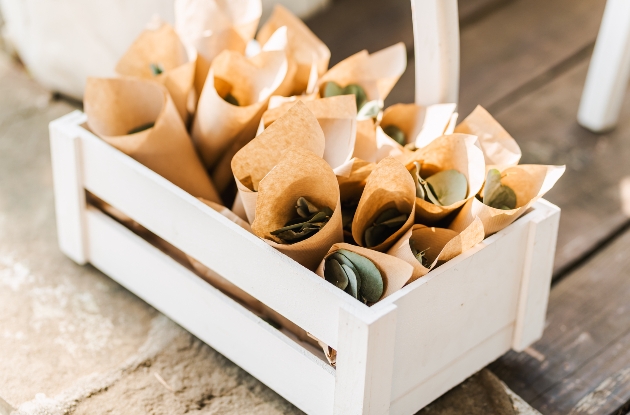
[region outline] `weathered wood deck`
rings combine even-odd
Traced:
[[[509,353],[491,365],[491,369],[511,388],[544,414],[626,414],[630,409],[630,269],[629,264],[630,230],[630,99],[626,100],[618,129],[607,134],[595,135],[577,126],[576,115],[590,57],[605,5],[605,0],[460,0],[461,64],[460,117],[465,117],[478,103],[487,108],[518,141],[523,151],[522,163],[567,164],[566,174],[546,198],[562,208],[562,213],[547,327],[543,338],[524,353]],[[413,58],[412,34],[408,0],[338,0],[325,12],[310,20],[310,27],[331,46],[333,63],[363,48],[373,51],[402,40]],[[410,66],[388,99],[388,103],[413,101],[413,70]]]

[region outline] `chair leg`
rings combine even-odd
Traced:
[[[578,112],[578,121],[580,125],[594,132],[604,132],[615,127],[619,117],[630,74],[630,0],[608,0],[606,6],[587,77]]]

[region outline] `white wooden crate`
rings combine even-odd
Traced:
[[[560,209],[541,199],[532,210],[507,228],[370,308],[364,305],[230,221],[157,174],[112,147],[81,126],[87,118],[78,111],[52,122],[50,128],[59,243],[63,252],[80,264],[89,262],[203,340],[308,414],[412,414],[510,349],[523,350],[542,335],[551,276]],[[336,369],[197,276],[135,233],[86,203],[86,190],[122,211],[144,227],[213,270],[249,294],[337,350]]]

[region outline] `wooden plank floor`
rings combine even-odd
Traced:
[[[567,164],[567,172],[547,198],[562,208],[562,213],[554,273],[556,280],[551,296],[546,330],[543,338],[524,353],[509,353],[490,366],[492,370],[516,392],[544,414],[626,414],[630,409],[630,258],[626,253],[630,247],[630,162],[630,92],[618,128],[609,134],[595,135],[578,126],[575,119],[590,57],[606,0],[460,0],[461,64],[460,115],[465,116],[478,104],[485,105],[518,141],[523,151],[523,163]],[[309,21],[309,25],[332,49],[332,64],[361,49],[374,51],[403,40],[408,48],[410,65],[386,103],[413,101],[413,53],[409,0],[336,0],[329,9]]]

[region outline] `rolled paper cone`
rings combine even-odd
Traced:
[[[169,24],[161,23],[157,28],[144,30],[116,64],[116,72],[123,76],[131,76],[158,81],[166,87],[184,123],[188,122],[189,115],[187,105],[192,90],[195,71],[195,61],[189,59],[185,48],[174,29]],[[152,65],[158,65],[163,72],[156,75],[152,69]]]
[[[477,106],[474,111],[459,124],[455,129],[456,133],[472,134],[477,136],[484,155],[487,169],[496,168],[500,170],[519,164],[522,153],[520,147],[507,131],[481,106]]]
[[[370,162],[376,162],[377,145],[376,140],[376,126],[372,118],[357,121],[357,129],[355,145],[353,153],[353,157]]]
[[[377,165],[354,157],[349,164],[349,168],[347,171],[338,173],[337,176],[340,192],[341,201],[356,199],[359,199],[364,189],[367,182],[367,179]]]
[[[233,51],[224,51],[214,59],[199,101],[192,131],[192,135],[207,168],[213,168],[232,144],[239,143],[243,145],[253,138],[259,121],[268,99],[280,85],[285,77],[288,66],[285,54],[281,51],[263,52],[249,59]],[[239,106],[228,103],[223,98],[229,92],[239,102]],[[219,188],[223,187],[220,183]]]
[[[261,50],[262,52],[271,51],[280,51],[284,53],[287,59],[288,67],[286,74],[281,84],[274,92],[274,94],[283,96],[289,96],[293,95],[294,80],[297,69],[297,64],[290,56],[287,52],[288,46],[288,35],[286,26],[282,26],[275,31],[269,39],[263,46]]]
[[[413,267],[413,274],[408,284],[425,275],[432,269],[466,251],[481,242],[484,238],[484,232],[483,225],[480,219],[476,218],[465,230],[459,233],[449,229],[429,227],[422,225],[415,225],[397,241],[387,253],[405,261]],[[426,250],[425,256],[430,266],[425,268],[413,254],[409,243],[413,243],[415,248],[421,252]]]
[[[248,231],[251,232],[251,225],[241,218],[232,211],[226,207],[217,203],[203,199],[204,198],[199,198],[201,201],[211,208],[239,226]]]
[[[290,109],[267,128],[262,134],[251,141],[236,153],[231,162],[231,167],[244,208],[250,223],[254,223],[259,185],[262,180],[284,157],[283,152],[291,146],[301,147],[320,157],[324,154],[325,142],[324,134],[316,118],[303,102],[298,101]]]
[[[414,142],[417,148],[421,148],[425,147],[438,138],[448,134],[448,130],[453,122],[453,119],[457,120],[457,113],[454,112],[457,104],[451,103],[446,104],[437,104],[426,107],[422,119],[419,133],[409,142]]]
[[[369,100],[385,99],[406,68],[406,49],[403,43],[401,42],[370,55],[366,50],[357,53],[340,62],[323,75],[318,82],[320,90],[328,82],[333,81],[343,87],[352,84],[358,84],[364,89]]]
[[[297,67],[292,82],[292,86],[291,95],[298,95],[304,93],[307,89],[313,66],[314,66],[318,77],[323,75],[328,68],[330,57],[330,50],[303,22],[284,7],[280,5],[276,5],[272,14],[267,21],[261,28],[257,35],[257,39],[263,47],[268,41],[276,30],[283,26],[287,28],[288,43],[287,52],[289,59],[295,62]]]
[[[312,271],[317,267],[332,245],[343,241],[342,221],[337,180],[331,168],[322,158],[308,150],[293,145],[283,155],[281,160],[264,178],[260,183],[256,208],[256,216],[252,226],[253,233],[262,238],[270,245]],[[291,244],[283,244],[272,232],[285,226],[288,221],[296,216],[296,202],[299,197],[304,197],[319,208],[328,207],[335,212],[321,230],[304,240]]]
[[[352,225],[352,235],[355,241],[361,246],[365,246],[364,235],[366,229],[372,225],[378,216],[384,211],[391,208],[395,208],[400,212],[409,216],[406,222],[393,234],[380,244],[369,249],[383,252],[388,250],[400,236],[404,234],[413,224],[415,207],[415,186],[411,176],[403,164],[393,158],[387,158],[378,163],[367,179],[366,184],[360,199]]]
[[[405,144],[415,143],[415,139],[421,132],[426,111],[427,113],[426,107],[415,104],[395,104],[384,110],[382,119],[380,125],[384,128],[390,126],[395,126],[403,132],[406,140]],[[444,129],[442,129],[441,136]]]
[[[539,199],[552,188],[565,171],[565,166],[527,165],[518,165],[503,170],[501,183],[508,186],[515,192],[517,199],[516,208],[511,210],[496,209],[486,205],[475,197],[468,201],[454,219],[448,228],[458,231],[465,229],[478,216],[483,224],[486,237],[503,229],[520,217]]]
[[[356,101],[352,94],[334,97],[303,101],[316,118],[324,134],[325,140],[324,160],[334,169],[343,165],[351,160],[356,140]],[[287,112],[294,104],[289,101],[277,107],[267,110],[262,117],[262,124],[265,128]]]
[[[438,206],[420,198],[416,198],[415,222],[427,225],[433,225],[462,206],[479,192],[485,180],[485,165],[483,153],[477,145],[477,136],[463,134],[454,134],[447,136],[443,136],[435,140],[426,147],[415,152],[414,158],[421,163],[421,176],[425,179],[441,171],[453,169],[465,175],[468,183],[468,191],[465,199],[447,206]]]
[[[108,143],[196,197],[200,197],[217,203],[221,201],[198,156],[181,118],[165,87],[156,82],[133,78],[104,79],[100,78],[88,78],[84,100],[84,105],[89,127],[94,133]],[[153,127],[134,134],[129,134],[130,130],[153,123]]]
[[[261,0],[245,0],[233,1],[211,0],[175,0],[174,8],[175,12],[175,28],[186,46],[194,49],[196,43],[200,38],[232,28],[246,43],[254,37],[262,12],[262,5]]]
[[[225,50],[229,50],[244,55],[246,49],[247,43],[238,33],[234,28],[228,28],[217,32],[210,32],[195,40],[192,46],[192,53],[196,54],[196,64],[194,84],[197,99],[200,97],[212,62],[216,56]]]
[[[384,283],[384,292],[379,301],[389,296],[402,288],[412,276],[413,268],[410,264],[400,259],[384,253],[361,247],[345,243],[335,243],[329,250],[315,271],[316,274],[325,279],[325,260],[331,255],[341,249],[350,251],[369,259],[377,268],[380,272]]]

